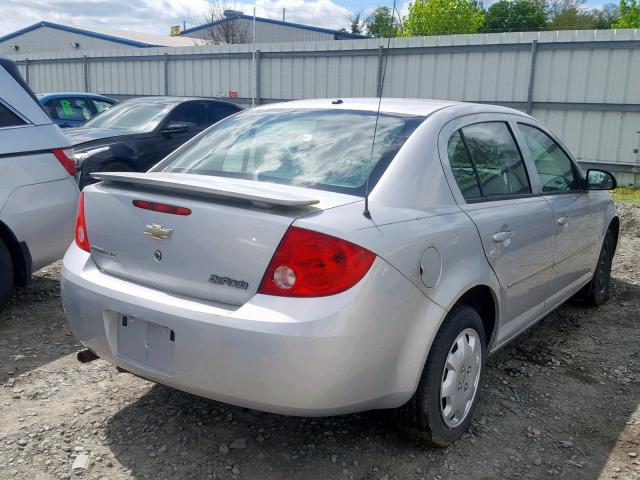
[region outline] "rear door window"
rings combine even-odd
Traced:
[[[111,107],[114,104],[103,100],[95,99],[91,99],[94,105],[97,112],[98,113],[99,113]]]
[[[16,114],[7,107],[0,102],[0,128],[12,127],[15,126],[24,125],[26,122],[23,120]]]
[[[576,171],[571,160],[558,144],[545,133],[539,129],[530,125],[522,124],[518,125],[536,167],[537,172],[540,178],[543,192],[549,193],[554,192],[561,192],[578,190],[580,186]]]
[[[209,105],[210,115],[210,123],[212,124],[217,122],[229,116],[238,112],[238,109],[230,105],[210,103]]]
[[[92,110],[87,99],[79,97],[77,98],[62,98],[52,99],[47,106],[52,118],[56,119],[69,121],[84,122],[90,119],[93,115]]]
[[[463,196],[467,200],[472,200],[481,198],[481,194],[477,175],[467,149],[462,139],[460,132],[455,132],[449,140],[448,149],[448,155],[450,163],[454,176]]]
[[[208,119],[207,105],[203,102],[190,102],[177,106],[169,116],[168,123],[181,123],[197,129],[201,129],[209,125],[210,123]]]
[[[514,196],[528,194],[532,192],[526,169],[521,155],[511,132],[507,124],[503,122],[484,122],[463,127],[460,131],[460,137],[465,147],[472,165],[481,197],[486,200],[495,197]],[[468,165],[465,169],[458,168],[456,179],[461,187],[470,191],[467,195],[474,195],[472,186],[464,183],[465,179],[473,185],[470,169]],[[456,156],[455,161],[459,161]]]

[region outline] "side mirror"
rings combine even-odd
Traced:
[[[165,136],[169,137],[174,134],[179,133],[185,132],[188,130],[189,126],[185,124],[174,122],[168,124],[159,132]]]
[[[606,171],[597,169],[589,169],[586,174],[587,186],[587,190],[614,190],[617,186],[617,182],[614,176],[610,173]]]

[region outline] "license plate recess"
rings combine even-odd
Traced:
[[[128,360],[146,365],[155,369],[174,374],[175,368],[174,362],[175,354],[175,331],[165,326],[128,315],[120,315],[118,323],[117,336],[118,353],[124,360]]]

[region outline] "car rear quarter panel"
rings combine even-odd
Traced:
[[[9,156],[0,156],[0,170],[2,174],[0,177],[0,211],[10,194],[18,188],[29,185],[64,179],[70,177],[51,152],[39,152],[31,154],[23,154],[19,153]]]
[[[0,192],[0,220],[5,221],[5,217],[10,214],[5,207],[10,196],[20,188],[43,183],[68,179],[69,175],[52,153],[51,149],[68,147],[69,143],[57,126],[51,124],[42,126],[26,125],[13,128],[0,128]]]
[[[446,310],[451,309],[462,295],[475,286],[486,285],[494,292],[494,298],[499,298],[499,284],[484,255],[478,232],[472,221],[457,205],[444,175],[437,148],[438,131],[447,118],[435,121],[426,120],[407,141],[371,193],[369,200],[370,219],[363,214],[364,202],[347,205],[302,218],[294,223],[300,227],[313,229],[351,241],[367,248],[388,262],[401,273],[428,298]],[[434,284],[424,285],[421,269],[422,255],[429,248],[435,249],[436,253],[424,268],[435,269],[440,268],[440,272],[426,272],[428,277],[438,280]]]
[[[65,148],[71,145],[68,140],[57,126],[52,123],[47,125],[23,125],[15,127],[5,128],[0,129],[0,157],[25,153],[26,152],[39,152],[56,148]]]
[[[50,151],[54,148],[63,148],[68,146],[68,141],[59,131],[57,126],[52,124],[41,126],[26,125],[14,128],[6,128],[0,129],[0,173],[0,213],[9,197],[16,189],[25,186],[65,179],[70,176]]]
[[[499,284],[484,255],[476,227],[466,215],[456,207],[417,210],[401,209],[370,205],[372,220],[366,219],[363,214],[363,201],[325,211],[321,214],[298,219],[294,224],[299,227],[311,229],[346,239],[370,250],[393,266],[429,299],[446,310],[450,310],[464,293],[478,285],[487,285],[498,297]],[[435,262],[430,262],[427,268],[441,268],[439,273],[427,272],[438,281],[429,287],[422,281],[421,262],[424,251],[430,247],[435,248],[441,261],[440,266]],[[376,218],[385,221],[377,223]],[[351,225],[347,230],[344,225]]]
[[[33,271],[37,270],[61,258],[73,238],[75,211],[77,203],[78,189],[73,179],[67,175],[66,179],[23,186],[14,190],[5,203],[0,213],[0,218],[14,234],[18,241],[26,243],[31,254]]]

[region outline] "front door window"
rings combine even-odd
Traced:
[[[536,127],[524,124],[519,124],[523,137],[533,160],[538,174],[540,178],[543,192],[547,193],[554,192],[562,192],[578,190],[579,186],[578,178],[572,163],[566,153],[560,148],[558,144],[545,133]]]

